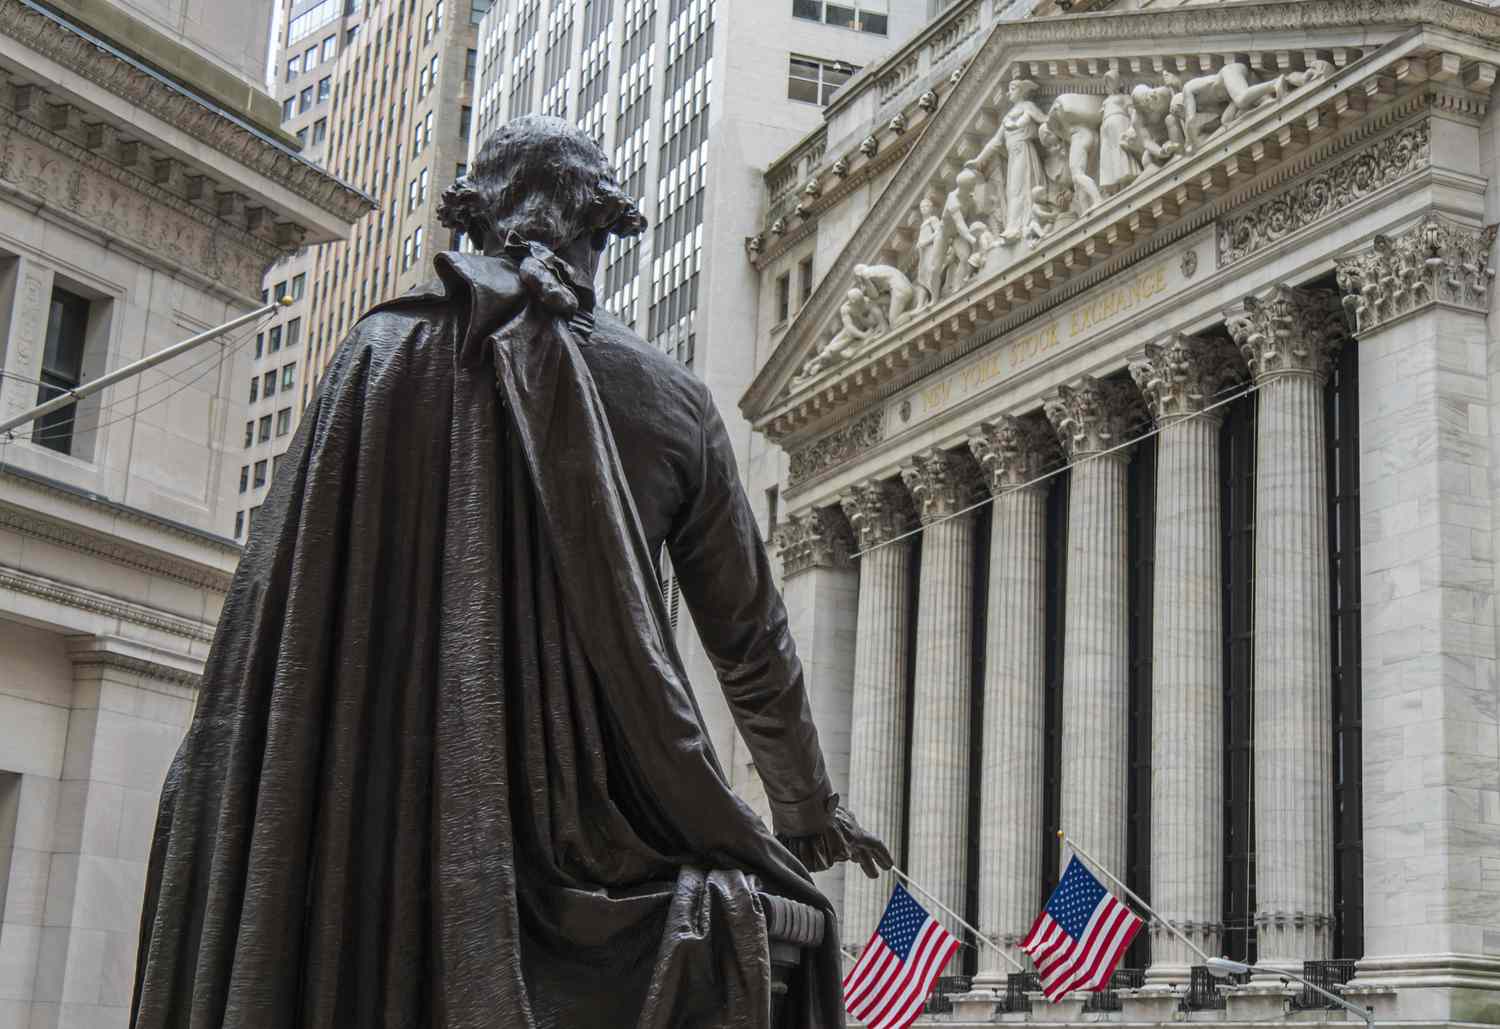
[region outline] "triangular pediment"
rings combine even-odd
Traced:
[[[1500,37],[1500,15],[1453,0],[1368,0],[1358,3],[1208,4],[998,23],[950,87],[923,98],[931,110],[891,179],[787,330],[741,402],[752,423],[776,439],[815,430],[910,367],[961,346],[988,324],[1042,310],[1090,267],[1151,250],[1153,238],[1195,220],[1250,183],[1295,174],[1332,142],[1363,136],[1434,103],[1482,115],[1494,79],[1493,46]],[[861,157],[857,153],[826,155],[829,180]],[[802,204],[798,218],[816,218],[817,210]]]

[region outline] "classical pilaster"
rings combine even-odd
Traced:
[[[1059,459],[1055,436],[1044,421],[1006,417],[984,424],[969,444],[984,473],[984,482],[993,496],[988,586],[981,781],[978,928],[1000,946],[1014,948],[1025,935],[1037,911],[1043,823],[1043,759],[1045,712],[1045,527],[1047,484],[1031,482]],[[1011,969],[992,949],[980,948],[977,985],[998,985]]]
[[[1073,465],[1071,473],[1067,537],[1060,820],[1062,828],[1109,869],[1124,869],[1126,853],[1128,748],[1128,658],[1126,502],[1128,450],[1114,449],[1127,440],[1137,415],[1128,385],[1085,378],[1077,387],[1062,387],[1044,409]]]
[[[844,797],[849,787],[850,723],[855,672],[856,618],[859,576],[852,561],[853,541],[850,527],[842,511],[836,506],[808,509],[788,516],[775,535],[783,566],[782,595],[806,679],[809,701],[832,786]],[[833,901],[836,913],[841,913],[847,865],[842,863],[813,875],[820,889]]]
[[[895,539],[916,524],[907,494],[899,481],[887,480],[860,484],[842,498],[841,505],[853,530],[858,550],[858,589],[847,802],[865,827],[886,842],[898,860],[907,797],[902,758],[906,735],[906,679],[910,609],[911,542]],[[850,947],[862,947],[876,927],[892,887],[892,876],[886,872],[874,881],[855,871],[845,876],[842,934]]]
[[[1256,912],[1261,974],[1329,956],[1332,916],[1332,799],[1330,605],[1324,395],[1330,351],[1345,334],[1337,299],[1332,293],[1279,286],[1247,300],[1226,320],[1258,386],[1254,625]]]
[[[1210,409],[1221,389],[1243,375],[1242,363],[1229,342],[1177,335],[1157,346],[1147,345],[1144,359],[1132,363],[1129,369],[1161,431],[1158,438],[1152,611],[1151,902],[1155,910],[1209,954],[1219,954],[1222,912],[1223,675],[1221,534],[1218,432],[1223,410]],[[1151,982],[1184,984],[1198,958],[1162,924],[1151,925]]]
[[[978,477],[969,453],[934,450],[923,454],[901,472],[924,527],[917,616],[914,711],[912,737],[908,873],[949,907],[962,911],[967,881],[971,666],[973,615],[972,573],[974,516],[962,512],[976,500]],[[957,924],[949,924],[950,931],[959,932]]]
[[[1495,483],[1500,481],[1500,363],[1492,314],[1494,229],[1431,214],[1339,262],[1339,281],[1358,326],[1359,462],[1363,764],[1364,952],[1353,989],[1386,1020],[1471,1020],[1494,1008],[1500,993],[1500,960],[1495,929],[1500,905],[1500,877],[1492,873],[1500,846],[1500,706],[1496,706],[1495,595],[1500,520],[1494,511]]]

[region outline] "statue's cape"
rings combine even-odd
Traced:
[[[763,1027],[770,1023],[768,946],[756,887],[829,910],[805,871],[726,784],[673,643],[649,552],[589,368],[583,360],[589,295],[549,253],[534,247],[503,259],[440,254],[440,283],[372,310],[341,345],[262,508],[224,606],[193,721],[166,778],[149,864],[133,1011],[135,1029],[233,1029]],[[836,932],[832,931],[793,985],[794,1026],[843,1025]]]

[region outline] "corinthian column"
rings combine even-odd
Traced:
[[[903,774],[903,751],[906,734],[905,687],[908,649],[910,549],[908,541],[891,542],[914,523],[906,491],[897,481],[876,481],[857,486],[840,500],[860,550],[849,768],[848,805],[865,827],[886,842],[897,858],[905,812],[906,784]],[[857,870],[845,876],[843,934],[851,946],[862,946],[874,931],[892,887],[890,872],[873,881]]]
[[[1246,298],[1241,309],[1228,316],[1228,325],[1258,385],[1254,627],[1256,911],[1260,969],[1267,973],[1328,956],[1332,918],[1331,705],[1330,601],[1323,386],[1327,378],[1329,350],[1345,333],[1336,298],[1329,292],[1277,287],[1258,297]]]
[[[858,574],[851,559],[852,539],[847,519],[837,506],[808,509],[785,518],[775,538],[783,564],[782,593],[790,626],[806,676],[808,697],[833,789],[847,797],[858,581]],[[847,864],[840,863],[813,876],[819,888],[832,900],[836,913],[841,913]],[[762,801],[757,777],[747,799],[762,810],[769,810],[769,800]],[[753,767],[740,747],[741,766]]]
[[[1222,895],[1223,685],[1219,444],[1220,410],[1205,412],[1219,390],[1240,375],[1240,362],[1231,345],[1221,340],[1201,340],[1178,334],[1162,346],[1146,346],[1146,358],[1129,366],[1161,431],[1158,442],[1154,555],[1152,677],[1151,902],[1157,912],[1211,955],[1220,953]],[[1197,957],[1163,925],[1151,925],[1151,981],[1173,984],[1186,982]]]
[[[1060,387],[1058,396],[1044,406],[1069,458],[1073,461],[1069,499],[1063,673],[1060,819],[1062,828],[1116,875],[1124,872],[1127,836],[1128,736],[1127,500],[1127,450],[1103,454],[1125,440],[1134,415],[1127,386],[1085,378],[1077,388]]]
[[[1045,710],[1045,542],[1046,484],[1027,485],[1058,458],[1055,436],[1043,421],[1008,417],[983,425],[969,444],[984,471],[984,482],[994,496],[988,587],[981,783],[978,928],[1000,946],[1014,947],[1023,939],[1036,912],[1041,871],[1043,820],[1043,761]],[[978,986],[999,984],[1010,969],[990,947],[980,947]]]
[[[972,460],[965,452],[928,451],[902,470],[902,479],[911,493],[924,527],[917,616],[914,719],[912,737],[908,873],[954,911],[963,911],[967,879],[972,609],[973,516],[957,513],[974,502],[977,479]],[[950,930],[957,935],[961,929],[943,914]]]

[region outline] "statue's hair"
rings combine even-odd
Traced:
[[[558,250],[581,236],[590,234],[596,247],[602,248],[609,235],[634,236],[645,230],[646,221],[634,201],[621,190],[604,151],[577,128],[559,118],[529,114],[505,124],[485,140],[467,174],[444,191],[437,213],[442,225],[464,231],[479,246],[491,232],[502,241],[510,232]]]

